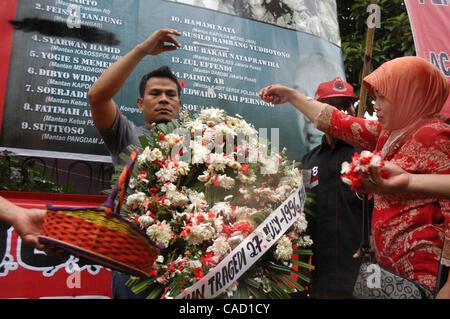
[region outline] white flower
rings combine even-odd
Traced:
[[[235,290],[236,292],[238,287],[238,282],[236,281],[234,282],[225,290],[227,294],[228,298],[232,298],[234,294]]]
[[[169,182],[167,182],[161,187],[161,191],[164,192],[176,191],[176,187],[173,183]]]
[[[224,140],[228,137],[230,138],[236,136],[237,134],[234,129],[229,126],[230,125],[222,124],[217,124],[219,125],[215,126],[216,130],[223,136]]]
[[[231,249],[233,249],[237,247],[244,239],[244,237],[241,232],[236,232],[232,234],[228,240],[228,243]]]
[[[211,122],[218,123],[222,121],[223,121],[225,115],[224,110],[219,109],[215,108],[212,108],[208,109],[203,109],[200,113],[198,118],[204,122]]]
[[[298,243],[301,247],[309,247],[313,245],[313,242],[309,235],[308,236],[304,236],[299,238]]]
[[[186,239],[187,242],[192,245],[198,245],[205,241],[209,240],[213,238],[214,238],[215,234],[214,228],[210,225],[201,223],[202,224],[194,225],[189,227],[190,232],[187,234]]]
[[[223,153],[217,154],[215,153],[211,153],[208,157],[206,163],[209,165],[208,170],[218,172],[222,171],[223,172],[225,170],[226,166],[230,160],[229,158],[225,157]]]
[[[184,176],[188,175],[189,171],[190,171],[189,164],[183,161],[179,161],[178,163],[177,161],[177,173],[182,176]]]
[[[293,253],[292,243],[288,237],[284,235],[278,240],[277,245],[275,253],[275,257],[280,260],[286,261],[290,260]]]
[[[197,211],[201,211],[207,207],[208,205],[205,199],[205,197],[204,193],[190,192],[188,195],[189,200],[191,203],[188,207],[188,212]]]
[[[351,167],[350,163],[346,162],[343,162],[341,166],[341,174],[347,174],[351,172]]]
[[[237,177],[239,181],[245,184],[254,184],[256,181],[256,176],[253,170],[249,169],[249,173],[247,174],[245,174],[240,171],[239,170],[238,177]]]
[[[178,178],[177,170],[174,162],[170,161],[162,168],[155,174],[160,182],[164,183],[167,182],[175,182]]]
[[[341,177],[341,178],[343,182],[344,183],[348,185],[352,185],[352,180],[348,178],[344,177]]]
[[[219,214],[220,214],[226,218],[228,218],[232,213],[232,209],[229,203],[225,202],[217,202],[211,209],[211,211],[213,211]]]
[[[208,127],[206,125],[202,123],[201,119],[197,118],[197,119],[192,121],[192,120],[186,122],[185,127],[190,130],[193,135],[196,132],[201,132]]]
[[[151,149],[148,147],[146,147],[144,151],[138,156],[138,163],[140,164],[152,162],[158,160],[163,160],[163,155],[159,149],[157,148]]]
[[[202,265],[201,261],[197,260],[189,260],[189,267],[193,269],[199,268],[203,266]]]
[[[134,178],[130,178],[129,183],[129,185],[130,189],[134,189],[136,187],[137,183],[136,179]]]
[[[164,263],[164,256],[162,255],[158,255],[157,259],[156,260],[157,263],[162,263],[160,264]]]
[[[371,163],[370,161],[370,166],[375,167],[381,167],[382,158],[378,155],[374,155],[372,158]]]
[[[250,124],[248,123],[244,120],[240,120],[239,126],[235,129],[238,134],[242,134],[246,136],[256,136],[258,133],[256,129]]]
[[[156,242],[161,243],[166,247],[170,244],[169,243],[173,237],[173,233],[171,228],[169,224],[168,225],[166,221],[161,222],[163,223],[158,223],[148,227],[147,232],[146,232],[149,237]]]
[[[280,180],[280,184],[283,185],[287,185],[294,189],[296,189],[300,187],[302,183],[302,174],[298,168],[293,168],[292,164],[287,166],[285,167],[284,172],[284,177]]]
[[[143,202],[147,198],[145,194],[142,192],[138,192],[127,197],[127,199],[126,204],[129,209],[136,209],[142,201]]]
[[[219,175],[217,176],[218,180],[219,186],[223,188],[229,190],[227,189],[231,189],[234,187],[235,183],[234,179],[225,175]]]
[[[227,240],[224,236],[220,236],[214,240],[213,244],[207,248],[207,252],[213,252],[215,257],[215,261],[218,262],[220,258],[224,255],[228,254],[231,250],[230,246],[227,241]]]
[[[192,152],[192,163],[195,164],[203,164],[206,158],[210,153],[210,150],[206,147],[201,144],[197,141],[191,141],[190,144]]]
[[[208,171],[204,171],[202,175],[199,175],[197,179],[202,182],[207,184],[205,185],[207,185],[211,184],[210,179],[211,179],[210,172]]]
[[[166,198],[170,201],[172,205],[180,207],[182,207],[188,204],[189,200],[187,196],[186,197],[183,193],[176,191],[170,191],[166,193]]]
[[[302,233],[307,230],[308,224],[308,223],[306,219],[305,214],[301,213],[297,220],[296,220],[294,224],[294,228],[300,233]]]
[[[143,215],[139,217],[138,220],[141,227],[141,228],[146,229],[154,222],[154,219],[147,215]]]
[[[240,194],[242,195],[244,200],[249,200],[251,197],[251,195],[249,191],[247,190],[249,189],[243,188],[241,187],[239,190]]]
[[[170,134],[165,135],[163,140],[161,141],[160,142],[161,148],[167,151],[168,151],[173,148],[173,147],[179,143],[183,143],[185,137],[177,134],[170,133]]]

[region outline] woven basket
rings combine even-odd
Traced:
[[[62,249],[76,256],[81,257],[100,265],[125,273],[141,277],[148,277],[153,264],[159,253],[158,245],[151,241],[138,226],[128,221],[120,215],[120,210],[125,198],[126,190],[133,166],[137,156],[137,152],[132,152],[130,159],[123,169],[118,182],[105,203],[99,207],[77,207],[73,208],[48,206],[41,234],[39,238],[40,243]],[[120,194],[118,205],[114,204],[116,196]]]

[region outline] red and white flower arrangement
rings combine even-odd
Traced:
[[[124,213],[130,221],[137,223],[153,241],[164,247],[153,267],[150,279],[144,280],[134,278],[127,283],[137,293],[151,286],[150,298],[173,298],[199,280],[232,251],[278,206],[294,191],[300,187],[302,182],[301,173],[295,162],[286,159],[285,150],[279,154],[272,152],[267,155],[267,143],[262,143],[255,128],[239,116],[230,117],[221,109],[204,109],[195,120],[184,113],[179,121],[153,126],[152,136],[140,141],[143,151],[138,157],[129,186]],[[311,238],[305,235],[307,223],[303,212],[295,223],[274,246],[239,279],[227,292],[227,296],[239,296],[243,298],[288,298],[295,289],[302,290],[302,286],[290,278],[292,253],[311,255],[311,251],[303,248],[313,245]],[[230,137],[236,141],[239,134],[247,137],[241,144],[232,147],[229,153],[217,152],[217,134]],[[297,272],[298,276],[308,281],[308,277]],[[247,158],[245,163],[240,162],[239,158]]]
[[[353,189],[357,191],[361,189],[362,185],[363,177],[368,176],[371,168],[380,168],[384,166],[384,161],[378,152],[363,151],[360,153],[354,153],[351,163],[343,162],[341,168],[341,178],[344,183],[348,185]]]

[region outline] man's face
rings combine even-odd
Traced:
[[[174,119],[178,116],[180,110],[181,102],[178,93],[177,85],[172,80],[168,78],[152,77],[147,81],[143,97],[138,97],[137,102],[139,108],[144,114],[145,123],[147,124],[167,122]]]

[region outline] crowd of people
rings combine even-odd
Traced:
[[[350,160],[353,153],[363,150],[378,151],[387,163],[384,167],[371,169],[364,177],[362,191],[374,193],[372,225],[373,245],[377,263],[394,273],[411,280],[433,293],[435,289],[439,263],[450,266],[449,246],[450,242],[450,123],[440,112],[450,92],[449,83],[443,74],[429,62],[417,57],[404,57],[387,62],[364,79],[363,83],[375,101],[374,107],[378,120],[366,120],[354,116],[353,102],[357,100],[350,84],[338,77],[318,86],[315,98],[309,97],[292,88],[274,83],[260,90],[261,99],[276,105],[289,103],[314,123],[318,129],[325,133],[321,144],[305,156],[302,165],[312,171],[310,188],[319,198],[316,203],[317,218],[310,221],[315,242],[313,259],[316,266],[311,287],[311,295],[315,298],[350,298],[360,262],[352,259],[361,239],[361,199],[339,180],[341,163]],[[94,122],[111,154],[113,163],[120,163],[119,154],[127,151],[127,146],[137,142],[139,135],[150,131],[153,123],[167,122],[177,117],[181,107],[181,88],[177,79],[168,67],[161,67],[143,76],[136,102],[143,114],[145,125],[139,128],[122,114],[113,99],[140,61],[149,55],[156,55],[182,47],[177,38],[182,34],[172,29],[162,29],[156,31],[106,70],[90,89],[88,96]],[[37,239],[45,214],[43,210],[23,209],[0,197],[0,219],[13,225],[23,240],[42,249]],[[146,294],[134,295],[125,285],[128,276],[116,273],[114,277],[113,292],[115,298],[140,298]],[[450,298],[450,278],[437,294],[437,298]]]

